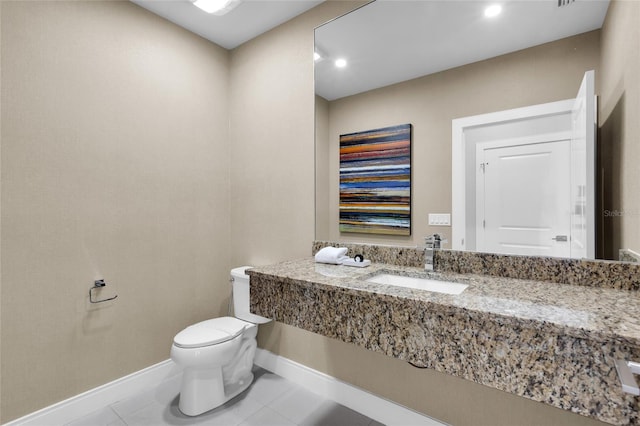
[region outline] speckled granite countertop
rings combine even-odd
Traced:
[[[481,275],[425,272],[423,268],[377,264],[364,268],[318,264],[311,257],[252,269],[248,272],[251,277],[251,310],[260,315],[330,337],[353,343],[410,362],[416,366],[434,369],[614,424],[635,424],[639,422],[637,398],[622,392],[614,365],[616,358],[640,360],[640,292],[607,288],[582,286]],[[469,284],[468,288],[459,296],[372,283],[365,280],[379,273],[433,278]]]

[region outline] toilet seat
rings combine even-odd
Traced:
[[[243,333],[246,327],[251,324],[233,317],[222,317],[204,321],[190,326],[178,333],[174,338],[174,345],[181,348],[195,348],[209,346],[219,344],[234,339]]]

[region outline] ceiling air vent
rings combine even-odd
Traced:
[[[558,7],[562,7],[567,6],[575,2],[575,0],[558,0]]]

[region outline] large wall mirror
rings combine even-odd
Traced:
[[[558,176],[549,170],[551,163],[542,160],[550,143],[566,139],[567,148],[574,143],[570,133],[577,120],[567,105],[577,101],[585,74],[590,74],[597,101],[592,127],[596,136],[593,163],[589,168],[593,189],[590,223],[574,219],[583,207],[578,200],[586,197],[584,189],[574,188],[564,195],[553,194],[573,218],[566,232],[551,231],[554,243],[570,245],[577,226],[590,231],[594,237],[592,251],[569,255],[561,251],[512,251],[517,254],[633,260],[640,242],[640,190],[637,162],[640,158],[640,126],[636,117],[640,114],[640,6],[624,0],[524,0],[499,2],[500,12],[486,10],[494,2],[433,0],[413,1],[374,1],[315,29],[316,157],[316,239],[420,247],[426,235],[438,233],[448,240],[446,248],[508,253],[505,249],[495,251],[485,242],[475,241],[482,219],[471,213],[461,222],[456,214],[456,184],[458,178],[456,138],[466,139],[467,158],[475,158],[466,174],[468,198],[487,211],[507,211],[503,199],[489,196],[489,184],[480,185],[481,176],[471,180],[473,167],[484,164],[495,165],[498,158],[536,157],[526,168],[511,161],[513,171],[529,170],[516,177],[496,179],[504,183],[498,192],[509,199],[524,197],[517,204],[525,217],[549,218],[549,191],[558,187],[564,169],[568,178],[578,169],[571,153],[565,163],[553,157]],[[412,124],[411,165],[411,236],[401,236],[340,232],[339,136],[406,123]],[[477,118],[507,113],[498,130],[475,124]],[[508,115],[531,109],[543,112],[525,122]],[[450,225],[429,224],[429,216],[441,220],[452,214]],[[461,121],[468,124],[466,134],[456,136]],[[525,220],[504,226],[528,228]],[[564,149],[559,142],[553,146],[560,154]],[[338,59],[344,60],[340,67],[335,65]],[[542,198],[534,199],[537,190]]]

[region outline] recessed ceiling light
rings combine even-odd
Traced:
[[[494,4],[489,6],[485,9],[484,14],[487,17],[494,17],[500,14],[502,10],[502,6],[498,4]]]
[[[335,60],[335,66],[339,68],[343,68],[346,67],[347,63],[348,62],[344,59],[342,58]]]
[[[194,5],[206,12],[212,14],[219,15],[223,15],[227,13],[236,6],[242,0],[192,0]]]

